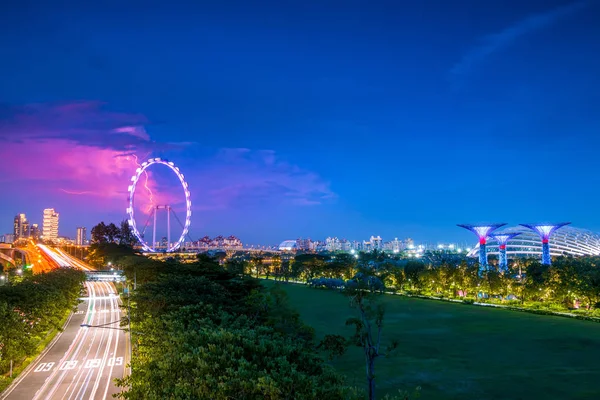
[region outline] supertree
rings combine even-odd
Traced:
[[[496,224],[476,225],[470,225],[458,224],[458,226],[463,228],[469,230],[478,236],[479,242],[479,255],[480,273],[487,270],[487,253],[486,248],[487,238],[493,231],[507,224],[505,223],[494,223]]]
[[[549,224],[519,224],[522,226],[532,230],[537,233],[540,237],[542,241],[542,264],[547,265],[551,265],[551,260],[549,243],[549,239],[554,232],[564,226],[570,224],[570,222],[561,222],[563,223]]]
[[[518,231],[513,233],[501,233],[491,234],[490,237],[494,238],[498,242],[499,252],[499,266],[500,270],[506,272],[508,269],[507,257],[506,248],[507,242],[516,236],[520,234]]]

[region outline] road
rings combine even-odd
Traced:
[[[39,247],[30,240],[26,242],[25,246],[20,246],[19,250],[23,251],[26,255],[27,260],[27,264],[32,266],[34,275],[36,274],[48,272],[59,267],[59,265],[45,252]]]
[[[114,384],[114,378],[123,378],[125,371],[125,366],[129,361],[128,337],[120,326],[121,313],[118,296],[114,284],[110,282],[85,282],[87,293],[77,311],[71,315],[66,327],[44,351],[40,357],[25,370],[5,392],[0,395],[0,400],[83,399],[109,399],[120,390]]]

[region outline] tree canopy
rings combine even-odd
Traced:
[[[193,264],[182,264],[175,262],[142,261],[140,257],[134,257],[124,268],[129,280],[134,272],[138,278],[138,288],[131,297],[131,324],[133,343],[132,374],[119,382],[123,389],[119,396],[126,399],[340,399],[349,399],[352,391],[343,384],[343,378],[335,373],[316,352],[312,328],[303,324],[298,315],[289,305],[284,291],[277,288],[266,290],[254,279],[240,273],[239,266],[227,266],[231,271],[223,268],[214,258],[200,257]]]

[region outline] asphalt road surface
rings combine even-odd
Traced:
[[[1,400],[82,399],[111,399],[113,393],[120,392],[114,383],[114,378],[123,378],[125,371],[125,366],[129,361],[128,338],[120,326],[121,312],[115,286],[109,282],[86,282],[87,295],[78,307],[78,311],[72,314],[65,329],[44,351],[41,356],[25,370],[5,392],[0,395]]]

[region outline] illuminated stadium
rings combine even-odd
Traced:
[[[593,256],[600,255],[600,235],[586,230],[567,226],[557,230],[550,238],[549,243],[551,256],[561,256],[565,255],[574,256]],[[506,246],[507,254],[508,258],[527,257],[541,258],[542,254],[542,242],[539,235],[535,232],[524,227],[515,227],[504,229],[496,234],[507,233],[519,233],[519,235],[511,239]],[[487,243],[487,255],[499,255],[497,240],[489,236]],[[478,257],[479,253],[479,243],[467,255],[471,257]]]
[[[295,240],[285,240],[278,246],[278,250],[283,251],[292,251],[297,250],[297,241]]]

